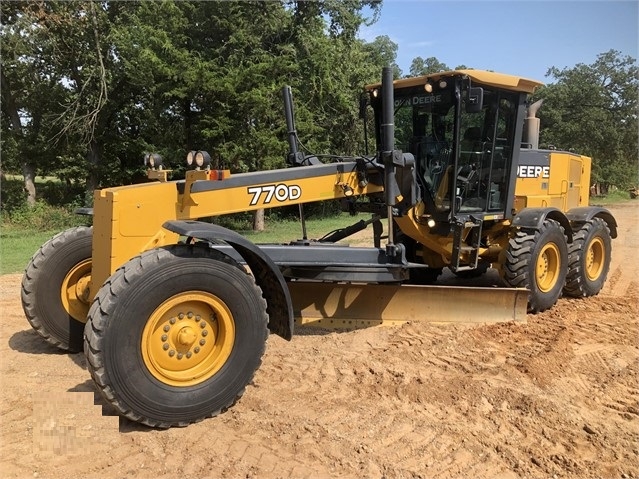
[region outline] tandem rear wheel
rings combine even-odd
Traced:
[[[48,241],[35,253],[27,266],[22,280],[21,291],[22,306],[28,321],[36,332],[51,344],[63,350],[74,352],[82,351],[82,338],[84,326],[90,305],[89,299],[89,288],[91,277],[92,243],[92,227],[77,227],[63,231]]]
[[[503,281],[509,286],[529,289],[528,312],[533,313],[544,311],[552,307],[560,296],[565,283],[568,265],[568,247],[563,228],[556,220],[546,219],[539,229],[533,231],[523,230],[517,231],[514,237],[509,240],[508,247],[503,250],[501,260],[502,267],[501,272]]]
[[[573,237],[573,242],[569,247],[569,262],[564,294],[574,297],[586,297],[596,295],[603,287],[610,267],[611,255],[611,237],[609,228],[603,219],[595,217],[583,224],[580,228],[575,230]]]
[[[252,277],[233,260],[204,244],[171,246],[148,251],[126,263],[107,280],[98,293],[88,315],[84,346],[90,373],[105,399],[127,418],[154,427],[183,426],[215,415],[229,408],[241,396],[260,364],[268,334],[267,325],[266,303]]]

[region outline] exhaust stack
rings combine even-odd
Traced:
[[[382,118],[380,127],[381,131],[382,149],[381,153],[384,166],[384,173],[385,179],[384,184],[387,209],[388,231],[388,242],[386,248],[386,252],[387,256],[394,256],[398,253],[394,244],[393,229],[393,208],[397,203],[397,199],[400,193],[395,174],[395,157],[394,124],[394,102],[393,79],[393,70],[389,67],[382,68],[382,82],[381,86],[382,100]]]
[[[541,99],[532,104],[528,108],[524,128],[524,139],[523,143],[529,144],[531,149],[539,149],[539,143],[540,119],[536,117],[537,112],[543,103],[543,99]]]

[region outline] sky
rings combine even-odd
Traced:
[[[480,0],[470,1],[448,0],[384,0],[380,16],[377,22],[361,29],[359,37],[369,42],[381,35],[386,35],[398,45],[397,63],[405,76],[409,73],[411,62],[416,57],[434,57],[451,68],[461,65],[515,75],[550,83],[554,78],[545,76],[550,67],[571,68],[579,63],[593,64],[599,55],[613,49],[637,59],[639,44],[639,0],[581,0],[565,1],[535,0]]]

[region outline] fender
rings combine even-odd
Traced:
[[[603,219],[607,223],[611,236],[613,239],[617,237],[617,224],[615,219],[607,209],[597,206],[588,206],[586,207],[578,207],[569,210],[566,214],[570,222],[573,223],[582,224],[596,217]]]
[[[224,241],[236,250],[253,272],[257,285],[261,288],[267,303],[267,312],[269,316],[269,330],[287,340],[292,340],[294,325],[293,308],[289,290],[282,274],[274,262],[257,246],[239,234],[220,226],[191,220],[185,221],[174,220],[163,223],[163,228],[183,236],[191,237],[212,242]]]
[[[546,219],[551,219],[557,221],[564,229],[568,243],[572,243],[573,231],[570,222],[564,213],[558,209],[553,207],[546,207],[544,208],[525,208],[518,212],[517,215],[513,218],[512,225],[520,228],[538,230]]]

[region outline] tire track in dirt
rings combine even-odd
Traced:
[[[635,261],[637,236],[627,218],[635,212],[628,208],[619,210],[620,237],[614,241],[610,282],[597,297],[582,299],[561,298],[553,310],[529,317],[526,324],[505,323],[465,327],[414,323],[395,328],[338,333],[323,333],[301,328],[291,343],[274,336],[269,339],[263,363],[242,399],[223,415],[183,428],[152,430],[100,413],[101,398],[96,397],[81,355],[60,354],[45,344],[29,327],[19,305],[19,275],[0,277],[0,306],[5,325],[0,335],[0,380],[2,384],[0,467],[5,478],[30,478],[100,477],[106,479],[126,477],[149,478],[200,477],[231,478],[380,477],[503,478],[535,477],[602,478],[639,477],[639,428],[637,370],[639,356],[638,299]],[[41,423],[37,404],[73,402],[74,395],[83,397],[71,412],[61,415],[58,422],[72,437],[99,430],[77,454],[72,447],[58,455],[34,447],[34,426]]]
[[[630,291],[638,288],[639,266],[636,260],[636,253],[639,249],[639,206],[634,201],[615,205],[610,209],[617,222],[618,238],[612,240],[612,258],[610,270],[607,281],[600,294],[617,298],[623,297]]]

